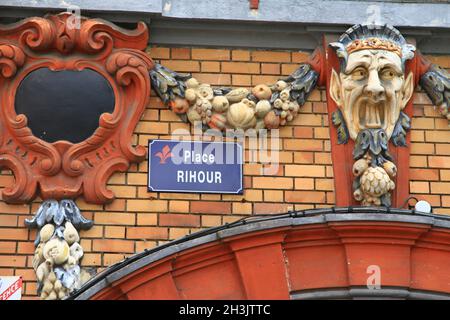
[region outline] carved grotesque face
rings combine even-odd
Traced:
[[[330,86],[330,94],[343,114],[351,138],[355,140],[359,131],[372,128],[384,129],[389,139],[393,131],[401,110],[405,107],[413,92],[413,78],[411,73],[405,78],[402,68],[401,58],[395,53],[390,51],[366,49],[349,54],[345,70],[341,70],[339,76],[333,69]]]

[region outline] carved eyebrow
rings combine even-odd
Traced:
[[[362,58],[368,58],[366,59],[357,61],[353,63],[347,64],[347,66],[345,70],[345,73],[348,74],[352,72],[358,67],[365,67],[366,69],[369,68],[370,64],[370,61],[367,59],[370,59],[370,56],[365,56],[367,55],[360,57]]]
[[[391,62],[388,61],[384,63],[382,62],[380,63],[379,68],[381,70],[386,68],[390,68],[394,69],[395,72],[399,74],[402,74],[402,71],[399,67],[399,66]]]

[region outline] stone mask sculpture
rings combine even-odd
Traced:
[[[346,143],[349,137],[356,142],[353,156],[356,161],[353,168],[353,172],[356,178],[353,186],[355,199],[361,201],[363,205],[383,205],[390,206],[390,192],[395,186],[392,180],[396,173],[396,168],[388,151],[388,143],[390,139],[397,147],[406,145],[405,135],[410,126],[410,120],[407,115],[402,112],[413,94],[414,86],[412,73],[405,75],[405,61],[414,57],[415,47],[408,44],[398,30],[390,26],[366,26],[356,25],[345,32],[338,41],[331,44],[340,60],[340,70],[339,75],[333,68],[330,83],[330,95],[338,107],[338,111],[333,116],[333,123],[338,127],[338,143]]]

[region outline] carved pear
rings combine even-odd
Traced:
[[[55,229],[55,228],[53,224],[47,224],[43,226],[39,233],[41,241],[42,242],[46,242],[53,236]]]
[[[80,239],[78,232],[75,228],[71,222],[67,221],[65,224],[65,229],[63,235],[64,233],[64,238],[69,245],[73,244],[74,242],[78,242]]]

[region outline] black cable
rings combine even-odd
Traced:
[[[419,200],[415,197],[413,196],[409,196],[405,201],[401,207],[399,208],[404,208],[406,204],[408,204],[410,199],[414,199],[416,200],[416,204]]]

